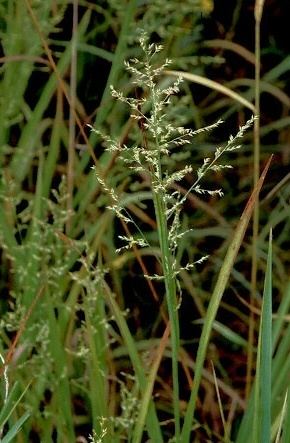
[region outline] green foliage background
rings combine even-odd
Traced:
[[[206,0],[164,1],[109,0],[101,2],[56,0],[0,0],[1,63],[0,68],[0,225],[1,353],[8,366],[9,391],[15,407],[5,408],[5,381],[3,377],[3,411],[10,416],[0,421],[4,436],[17,425],[27,411],[31,414],[15,438],[19,442],[70,442],[95,440],[104,442],[135,441],[140,403],[166,322],[163,283],[148,283],[143,276],[145,267],[151,274],[160,273],[157,231],[148,181],[144,175],[130,172],[118,159],[118,154],[106,152],[102,140],[85,125],[90,124],[113,139],[131,146],[140,138],[140,129],[125,106],[111,97],[110,84],[125,95],[138,98],[144,92],[134,86],[124,68],[124,60],[142,56],[136,39],[143,28],[152,40],[165,46],[159,60],[172,59],[170,69],[200,76],[215,81],[253,104],[255,97],[254,66],[255,2],[224,2]],[[272,440],[277,433],[289,380],[289,230],[289,45],[283,35],[288,28],[284,20],[286,2],[266,1],[261,22],[261,111],[260,116],[261,168],[274,152],[274,160],[260,196],[260,226],[256,246],[258,262],[257,285],[251,283],[252,231],[249,227],[235,264],[214,324],[190,441],[244,441],[253,400],[246,404],[255,373],[262,299],[267,262],[269,231],[273,228],[273,351]],[[208,262],[180,274],[182,298],[179,310],[181,341],[179,364],[181,417],[185,415],[194,373],[196,352],[209,301],[232,234],[253,187],[253,134],[250,130],[244,138],[242,153],[227,155],[234,169],[208,177],[208,188],[223,187],[223,199],[190,195],[183,211],[182,229],[194,229],[180,242],[179,263],[184,264],[209,253]],[[250,117],[252,112],[236,100],[213,87],[185,80],[167,116],[169,122],[197,130],[222,118],[226,123],[213,132],[198,134],[181,154],[167,166],[172,173],[183,168],[188,161],[198,169],[204,160]],[[166,344],[162,361],[154,380],[154,408],[150,405],[142,441],[170,441],[174,436],[172,401],[171,348]],[[137,253],[128,249],[116,254],[124,228],[107,207],[110,202],[91,169],[94,163],[122,199],[123,204],[150,240],[152,246]],[[223,426],[210,361],[214,365],[227,424]],[[176,187],[182,192],[190,186],[193,176],[187,176]],[[159,79],[163,86],[172,84],[172,77],[165,74]],[[285,443],[290,427],[288,417],[283,436]],[[248,373],[249,355],[254,357]]]

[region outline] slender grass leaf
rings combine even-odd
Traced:
[[[242,105],[249,109],[255,114],[255,108],[253,104],[240,95],[230,89],[219,83],[204,77],[194,74],[180,71],[176,71],[172,70],[172,71],[166,70],[165,74],[183,78],[192,82],[202,85],[211,89],[219,92],[231,98]]]
[[[287,390],[285,397],[281,412],[280,416],[278,416],[278,429],[276,434],[275,443],[279,443],[281,440],[282,428],[284,421],[287,408],[288,391]]]
[[[169,322],[165,330],[156,354],[157,356],[153,364],[149,374],[147,385],[143,394],[142,402],[141,403],[139,412],[134,431],[133,443],[141,443],[142,436],[146,417],[152,394],[155,380],[157,373],[161,360],[163,354],[167,343],[170,331]]]
[[[19,385],[17,381],[15,383],[10,391],[6,402],[3,406],[0,413],[0,429],[2,429],[5,424],[25,394],[30,385],[30,383],[29,383],[19,397],[17,399],[18,393],[18,389]]]
[[[271,162],[273,156],[271,156],[266,165],[257,184],[252,193],[245,208],[228,249],[225,259],[222,266],[210,301],[205,319],[197,353],[195,373],[193,387],[187,409],[181,436],[182,443],[186,443],[190,441],[190,435],[192,424],[192,420],[197,398],[198,391],[201,380],[202,372],[213,323],[215,319],[223,293],[225,289],[236,257],[242,242],[245,232],[253,211],[254,206],[258,198],[259,193],[262,186]]]
[[[260,360],[258,378],[255,385],[258,386],[258,403],[259,407],[256,412],[259,419],[254,421],[260,424],[259,441],[266,443],[270,443],[271,439],[271,378],[272,356],[272,233],[270,233],[268,254],[264,288],[260,332],[260,352],[259,350]],[[257,441],[254,436],[253,443]]]
[[[8,443],[12,441],[14,441],[13,440],[20,430],[25,421],[29,418],[30,414],[31,413],[26,412],[21,418],[17,420],[17,421],[5,436],[1,441],[1,443]]]
[[[289,71],[290,69],[290,56],[288,56],[282,60],[282,62],[277,65],[272,69],[265,74],[263,78],[268,81],[271,81],[276,80],[284,74],[284,73]]]
[[[226,421],[224,415],[222,401],[220,395],[217,378],[216,375],[214,365],[212,361],[211,360],[212,369],[214,380],[215,387],[218,400],[219,409],[223,425],[224,433],[224,442],[226,443],[230,443],[230,439],[229,439],[227,426]]]
[[[213,321],[212,329],[219,333],[221,335],[227,340],[233,343],[233,344],[247,348],[247,341],[240,335],[223,324],[217,321]],[[195,324],[204,324],[204,320],[203,319],[192,322]]]
[[[290,439],[290,400],[289,389],[287,392],[287,404],[286,409],[284,427],[283,425],[282,443],[289,443]]]

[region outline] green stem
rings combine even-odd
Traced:
[[[255,7],[255,87],[255,113],[260,117],[260,34],[260,29],[264,0],[256,0]],[[258,264],[258,256],[257,252],[258,248],[259,220],[259,201],[258,199],[254,207],[253,218],[252,256],[251,277],[251,305],[254,306],[256,297]],[[251,383],[254,360],[254,340],[255,318],[254,314],[251,310],[250,317],[248,339],[247,367],[246,388],[246,398],[249,398],[251,387]],[[253,164],[254,186],[256,186],[259,178],[260,168],[260,119],[257,119],[254,124],[254,151]]]
[[[180,434],[180,422],[179,399],[178,361],[179,349],[179,323],[177,305],[175,275],[174,277],[172,258],[169,246],[167,221],[166,216],[166,209],[164,199],[164,194],[153,192],[153,197],[156,215],[158,234],[161,252],[161,256],[164,275],[167,305],[171,327],[172,366],[173,386],[173,402],[175,425],[175,432],[176,442],[179,442]]]
[[[161,258],[164,276],[166,295],[167,306],[171,327],[172,368],[173,386],[173,403],[175,426],[175,437],[177,443],[180,441],[180,421],[179,398],[178,356],[179,354],[179,325],[175,275],[173,267],[173,259],[169,243],[169,235],[167,221],[167,210],[165,200],[165,190],[162,190],[162,173],[160,147],[160,142],[157,129],[159,124],[158,112],[156,104],[158,100],[155,88],[155,84],[152,84],[151,94],[152,100],[152,105],[153,127],[156,129],[155,134],[155,149],[157,150],[158,156],[155,168],[154,175],[159,185],[158,192],[152,184],[152,189],[156,218],[159,242],[161,253]]]

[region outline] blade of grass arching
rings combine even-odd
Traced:
[[[101,58],[107,61],[112,63],[114,60],[114,54],[102,48],[94,46],[89,44],[83,43],[78,43],[77,47],[79,52],[84,52],[95,56],[99,58]]]
[[[134,341],[124,317],[124,316],[110,291],[110,289],[106,286],[105,286],[108,302],[111,308],[120,331],[123,338],[127,347],[128,353],[132,363],[134,370],[136,376],[140,387],[141,392],[142,396],[145,392],[147,384],[146,376],[140,359]],[[148,414],[146,420],[147,430],[152,442],[157,443],[162,443],[163,441],[162,435],[155,408],[154,404],[151,400],[148,410]]]
[[[277,120],[264,125],[261,129],[261,136],[264,136],[272,132],[273,131],[278,131],[289,127],[290,121],[290,117],[288,116],[286,117],[282,117]]]
[[[183,78],[192,82],[202,85],[211,89],[219,92],[229,97],[243,106],[249,109],[254,113],[256,112],[253,104],[237,93],[219,83],[204,77],[194,74],[186,72],[180,71],[168,70],[163,71],[165,74]]]
[[[271,201],[272,199],[290,180],[290,172],[288,172],[280,181],[270,190],[261,203],[265,203]],[[288,189],[288,186],[287,187]]]
[[[247,341],[240,335],[228,327],[221,323],[215,320],[212,325],[212,330],[214,330],[228,341],[238,346],[246,348],[247,346]],[[200,319],[196,321],[193,321],[193,324],[204,324],[204,319]]]
[[[271,227],[272,226],[274,230],[274,228],[281,223],[282,224],[287,225],[288,222],[289,224],[289,207],[285,206],[282,210],[277,211],[273,210],[268,216],[268,219],[263,228],[260,232],[259,237],[259,242],[264,243],[267,236],[267,233]],[[288,230],[287,229],[287,233],[286,236],[288,234]],[[286,226],[284,228],[286,231]],[[281,265],[283,266],[282,262]]]
[[[219,273],[218,279],[209,303],[199,343],[197,354],[193,387],[185,416],[181,437],[182,443],[188,443],[190,440],[190,435],[199,386],[201,381],[202,371],[206,355],[207,348],[209,341],[212,328],[222,296],[227,284],[235,259],[240,247],[247,227],[252,214],[253,208],[258,196],[271,162],[272,156],[271,156],[266,165],[258,183],[254,189],[246,206],[235,231],[222,266]]]
[[[156,353],[156,357],[154,362],[149,373],[147,385],[144,392],[140,407],[139,413],[136,421],[132,443],[141,443],[142,436],[143,434],[145,421],[153,391],[154,384],[158,370],[166,345],[168,341],[170,330],[169,323],[168,323],[160,342],[159,346]]]
[[[268,81],[272,81],[276,80],[284,74],[284,73],[289,71],[290,69],[290,55],[285,58],[277,65],[272,69],[266,73],[263,77],[264,79]]]
[[[229,50],[232,51],[240,56],[250,63],[254,65],[255,63],[255,58],[254,54],[243,46],[229,40],[215,39],[211,39],[213,40],[208,40],[203,42],[202,46],[212,48],[217,48],[225,50]]]
[[[271,439],[271,390],[272,346],[272,232],[270,232],[268,252],[266,273],[265,277],[261,318],[258,357],[259,365],[257,365],[257,370],[255,382],[256,406],[253,423],[253,436],[252,441],[253,443],[257,442],[270,443]]]
[[[278,100],[284,105],[288,108],[290,107],[290,97],[280,88],[264,80],[260,80],[260,93],[265,92],[272,95],[274,97]],[[244,79],[237,79],[230,81],[227,85],[232,88],[244,86],[248,86],[250,88],[249,89],[246,94],[248,98],[250,93],[252,90],[254,96],[254,87],[255,81],[252,79],[242,78]]]

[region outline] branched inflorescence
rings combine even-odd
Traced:
[[[226,168],[231,168],[231,165],[220,163],[221,156],[227,152],[231,152],[240,148],[239,140],[253,123],[255,116],[248,120],[244,126],[240,127],[238,132],[235,136],[231,135],[225,147],[217,147],[212,156],[205,158],[202,164],[194,174],[194,167],[190,164],[172,173],[165,167],[177,152],[182,152],[184,146],[190,144],[193,137],[201,132],[210,131],[222,124],[221,120],[211,125],[195,130],[173,125],[167,118],[172,96],[179,93],[179,87],[182,81],[181,77],[168,87],[162,88],[159,81],[160,77],[165,69],[170,65],[171,61],[167,58],[161,66],[155,67],[155,57],[163,48],[161,44],[149,44],[147,35],[143,32],[139,40],[144,57],[141,61],[135,58],[125,62],[125,68],[131,75],[133,84],[144,90],[144,95],[140,98],[127,97],[112,86],[111,91],[113,97],[129,106],[132,118],[138,122],[142,134],[141,141],[132,146],[122,145],[91,127],[91,129],[103,137],[107,150],[111,152],[117,151],[124,162],[135,172],[149,175],[154,201],[154,194],[162,197],[166,219],[170,252],[172,257],[171,268],[172,274],[176,276],[182,269],[190,270],[196,263],[202,263],[208,256],[203,257],[193,264],[188,264],[183,268],[178,265],[175,258],[179,240],[189,231],[181,231],[180,215],[183,206],[190,192],[222,197],[222,189],[207,189],[202,186],[202,182],[207,173],[211,171],[216,172]],[[96,172],[98,180],[103,188],[110,196],[112,204],[108,207],[120,218],[126,223],[133,222],[132,218],[120,203],[120,199],[114,190],[109,188],[101,176]],[[140,247],[146,247],[150,245],[142,233],[140,238],[119,236],[127,244],[116,251],[118,252],[136,245]],[[185,176],[190,174],[197,176],[185,194],[181,195],[178,191],[173,191],[173,184],[182,180]],[[159,278],[157,275],[150,278]]]

